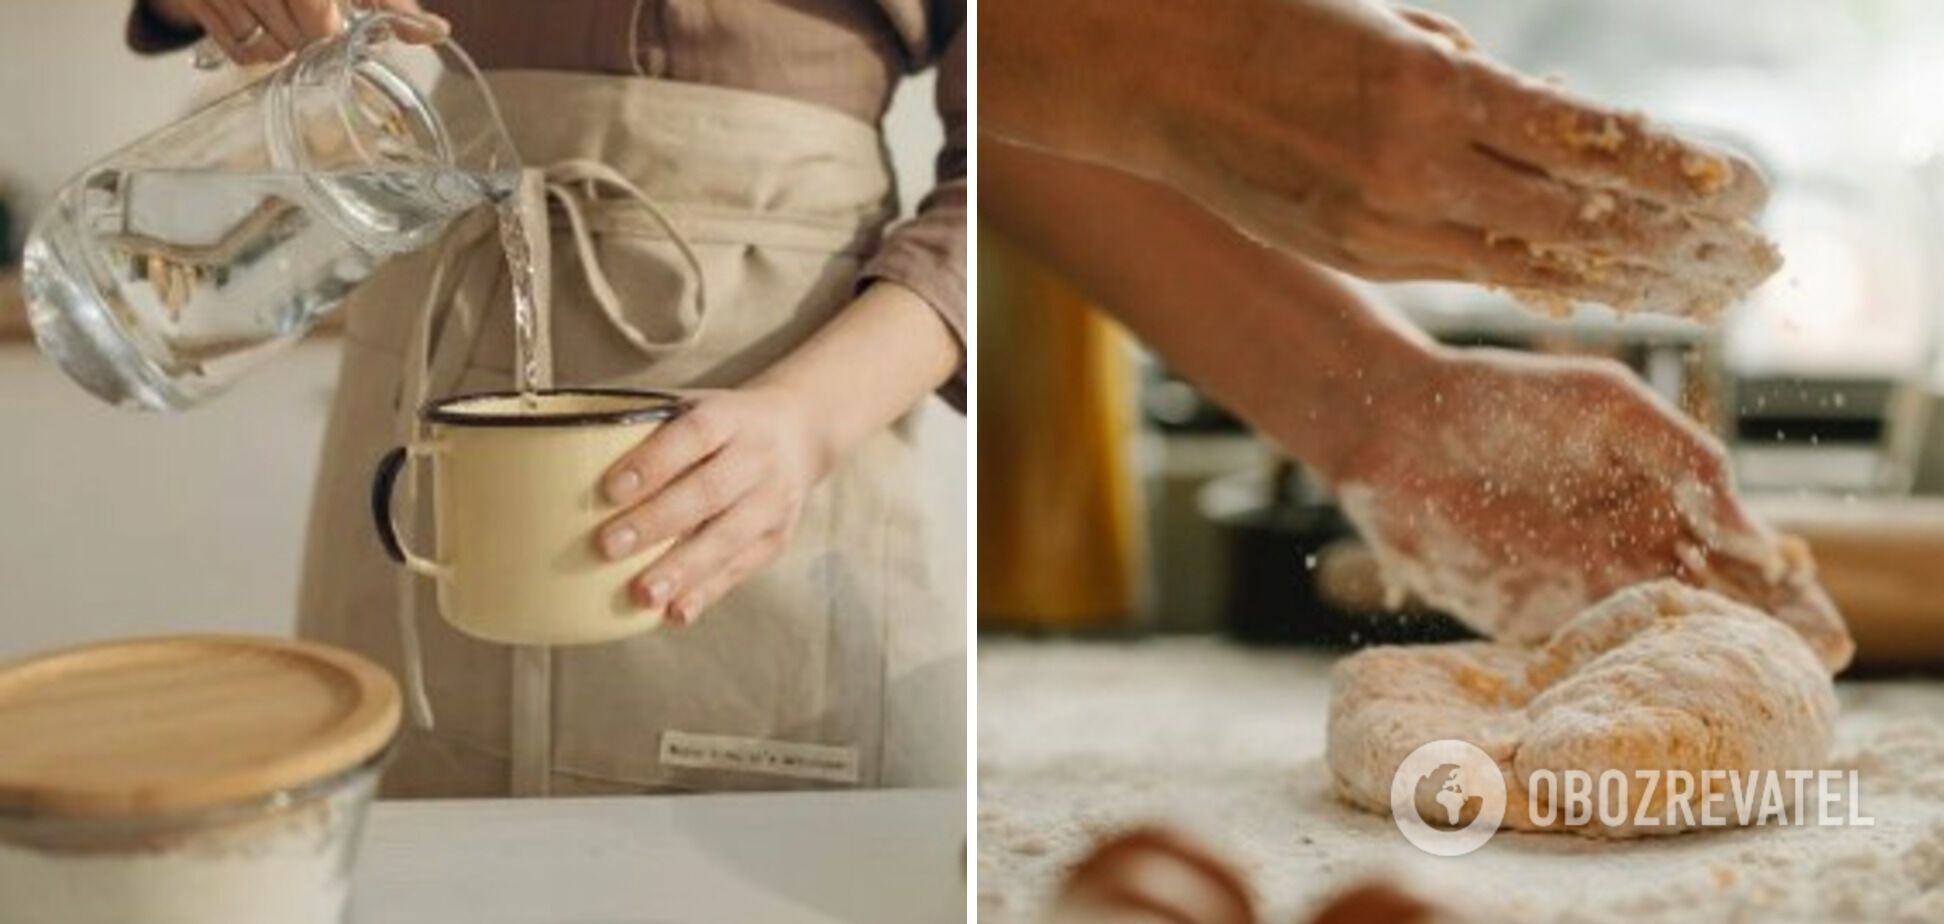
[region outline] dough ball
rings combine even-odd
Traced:
[[[1427,742],[1449,738],[1471,742],[1497,761],[1507,783],[1506,828],[1534,830],[1525,783],[1535,771],[1623,771],[1630,779],[1627,821],[1609,826],[1595,817],[1577,833],[1620,837],[1677,832],[1686,826],[1632,824],[1644,796],[1648,815],[1666,818],[1664,785],[1648,793],[1633,772],[1687,770],[1698,783],[1704,769],[1744,773],[1821,768],[1828,755],[1837,707],[1829,671],[1800,635],[1774,618],[1713,593],[1669,580],[1624,589],[1573,618],[1537,649],[1490,642],[1374,648],[1344,659],[1334,669],[1326,760],[1339,793],[1351,803],[1388,815],[1391,777],[1408,754]]]

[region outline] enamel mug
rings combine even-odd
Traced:
[[[598,554],[595,531],[617,512],[599,491],[604,474],[621,456],[686,407],[684,400],[666,393],[592,389],[546,390],[525,398],[510,393],[461,396],[429,404],[422,412],[427,441],[393,450],[379,464],[373,487],[373,514],[379,538],[393,559],[436,582],[441,617],[460,631],[485,640],[516,645],[570,645],[610,641],[659,627],[665,610],[639,608],[629,594],[629,583],[670,545],[666,542],[613,562]],[[416,461],[428,467],[432,485],[432,552],[414,552],[401,537],[391,507],[397,477]]]

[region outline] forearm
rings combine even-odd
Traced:
[[[1213,162],[1225,161],[1223,148],[1236,143],[1271,148],[1285,164],[1330,156],[1329,126],[1367,122],[1366,97],[1395,65],[1391,44],[1424,41],[1382,6],[1363,0],[1220,0],[1186,3],[1175,0],[990,0],[980,9],[980,131],[1017,144],[1181,185]],[[1266,81],[1282,90],[1268,106],[1275,114],[1262,126]]]
[[[777,387],[803,402],[819,425],[816,440],[820,471],[826,471],[859,442],[892,423],[948,379],[961,363],[960,346],[946,324],[922,298],[902,285],[881,281],[873,284],[793,352],[746,384],[752,388]]]
[[[1129,83],[1162,67],[1154,58],[1155,38],[1168,32],[1169,20],[1195,5],[1137,0],[1072,0],[1053,4],[1031,0],[993,0],[980,7],[980,132],[1072,157],[1113,163],[1134,170],[1133,156],[1114,156],[1113,135],[1130,147],[1134,135],[1146,133],[1146,127],[1127,124],[1134,116],[1123,102],[1142,95],[1142,88]]]
[[[1156,350],[1175,368],[1237,414],[1326,476],[1332,476],[1375,425],[1373,406],[1417,379],[1436,349],[1422,335],[1388,316],[1323,269],[1253,242],[1179,194],[1156,184],[1102,168],[1053,157],[988,140],[981,145],[982,215],[1046,259]]]

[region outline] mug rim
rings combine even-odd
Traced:
[[[421,419],[430,424],[466,427],[568,427],[637,424],[672,419],[687,410],[693,400],[668,391],[585,387],[540,389],[531,393],[539,397],[580,396],[657,399],[660,403],[651,406],[631,407],[606,411],[585,411],[569,413],[464,413],[453,410],[458,404],[497,399],[519,399],[522,393],[516,391],[477,392],[451,396],[427,404],[421,411]]]

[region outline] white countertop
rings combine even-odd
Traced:
[[[381,802],[373,805],[357,867],[354,924],[617,924],[893,922],[904,924],[964,921],[965,794],[958,790],[863,791],[540,800],[458,800]]]

